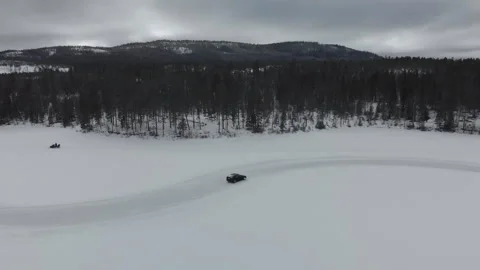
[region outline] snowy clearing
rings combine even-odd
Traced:
[[[480,221],[474,214],[480,189],[480,137],[473,135],[435,133],[394,129],[355,128],[283,135],[256,135],[233,138],[171,141],[85,134],[69,129],[22,126],[0,127],[0,141],[2,172],[0,186],[0,268],[5,269],[133,269],[374,269],[478,269],[476,246],[480,239],[477,229]],[[232,172],[247,174],[248,180],[233,185],[226,183],[225,176]],[[61,143],[61,149],[48,149],[55,142]]]

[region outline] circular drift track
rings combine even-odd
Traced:
[[[285,171],[312,168],[319,168],[329,166],[362,166],[366,165],[381,166],[392,166],[415,167],[476,172],[480,172],[480,165],[450,161],[423,159],[380,157],[371,158],[365,157],[323,157],[321,158],[295,159],[285,159],[262,162],[236,168],[224,169],[204,175],[164,188],[147,192],[115,198],[89,202],[47,206],[29,207],[10,207],[0,208],[0,226],[51,227],[57,227],[72,226],[90,223],[103,222],[111,220],[154,212],[170,206],[201,198],[207,195],[231,188],[235,188],[235,185],[229,184],[225,181],[225,175],[235,171],[248,176],[247,183],[253,185],[258,181],[262,180],[262,175],[277,174]]]

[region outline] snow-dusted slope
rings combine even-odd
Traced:
[[[78,61],[99,61],[103,62],[109,59],[115,60],[122,59],[135,59],[140,60],[146,58],[150,61],[171,62],[188,60],[201,62],[223,60],[235,61],[240,60],[268,60],[272,61],[294,59],[300,60],[343,59],[377,59],[381,57],[369,52],[360,51],[338,45],[328,44],[320,44],[316,42],[284,42],[268,44],[257,44],[223,41],[193,40],[155,40],[157,41],[131,43],[110,47],[68,46],[60,46],[25,50],[0,52],[0,60],[14,60],[35,62],[50,61],[57,63],[67,64]]]
[[[474,214],[479,200],[480,148],[476,136],[399,130],[353,128],[277,136],[259,135],[228,139],[176,141],[113,137],[79,133],[69,129],[11,126],[0,128],[2,176],[0,183],[0,266],[5,269],[197,269],[475,269],[479,267],[476,246],[480,238],[476,232],[480,221]],[[233,185],[226,183],[224,176],[233,171],[248,174],[249,180]],[[54,142],[62,144],[60,149],[52,150],[47,147]]]
[[[62,72],[66,72],[70,69],[67,67],[58,66],[52,65],[44,65],[25,62],[5,61],[0,61],[0,74],[19,73],[27,73],[38,72],[44,69],[48,69],[57,71]]]
[[[8,58],[12,58],[22,56],[23,54],[23,52],[19,50],[11,50],[3,52],[0,55],[1,56]]]
[[[18,73],[23,73],[27,72],[28,73],[35,72],[37,69],[37,67],[32,65],[23,65],[19,66],[7,65],[0,65],[0,74]]]

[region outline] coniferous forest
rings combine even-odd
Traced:
[[[178,63],[170,64],[139,62],[84,63],[73,65],[68,72],[60,72],[47,69],[36,73],[16,73],[0,75],[0,125],[28,122],[49,125],[77,126],[86,131],[100,131],[136,135],[192,137],[204,128],[205,120],[215,123],[215,134],[229,135],[236,130],[247,130],[253,133],[277,132],[282,133],[348,126],[371,126],[380,125],[413,129],[476,133],[480,132],[480,126],[475,125],[480,107],[480,60],[469,59],[463,60],[415,58],[387,58],[382,59],[355,61],[293,61],[278,63],[250,62],[218,62],[205,64],[193,63]]]

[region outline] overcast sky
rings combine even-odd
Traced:
[[[480,57],[480,0],[134,0],[0,0],[0,50],[32,48],[55,45],[76,44],[109,46],[135,41],[146,41],[158,39],[214,39],[260,43],[301,40],[340,44],[356,49],[367,50],[383,55],[413,55],[446,57]]]

